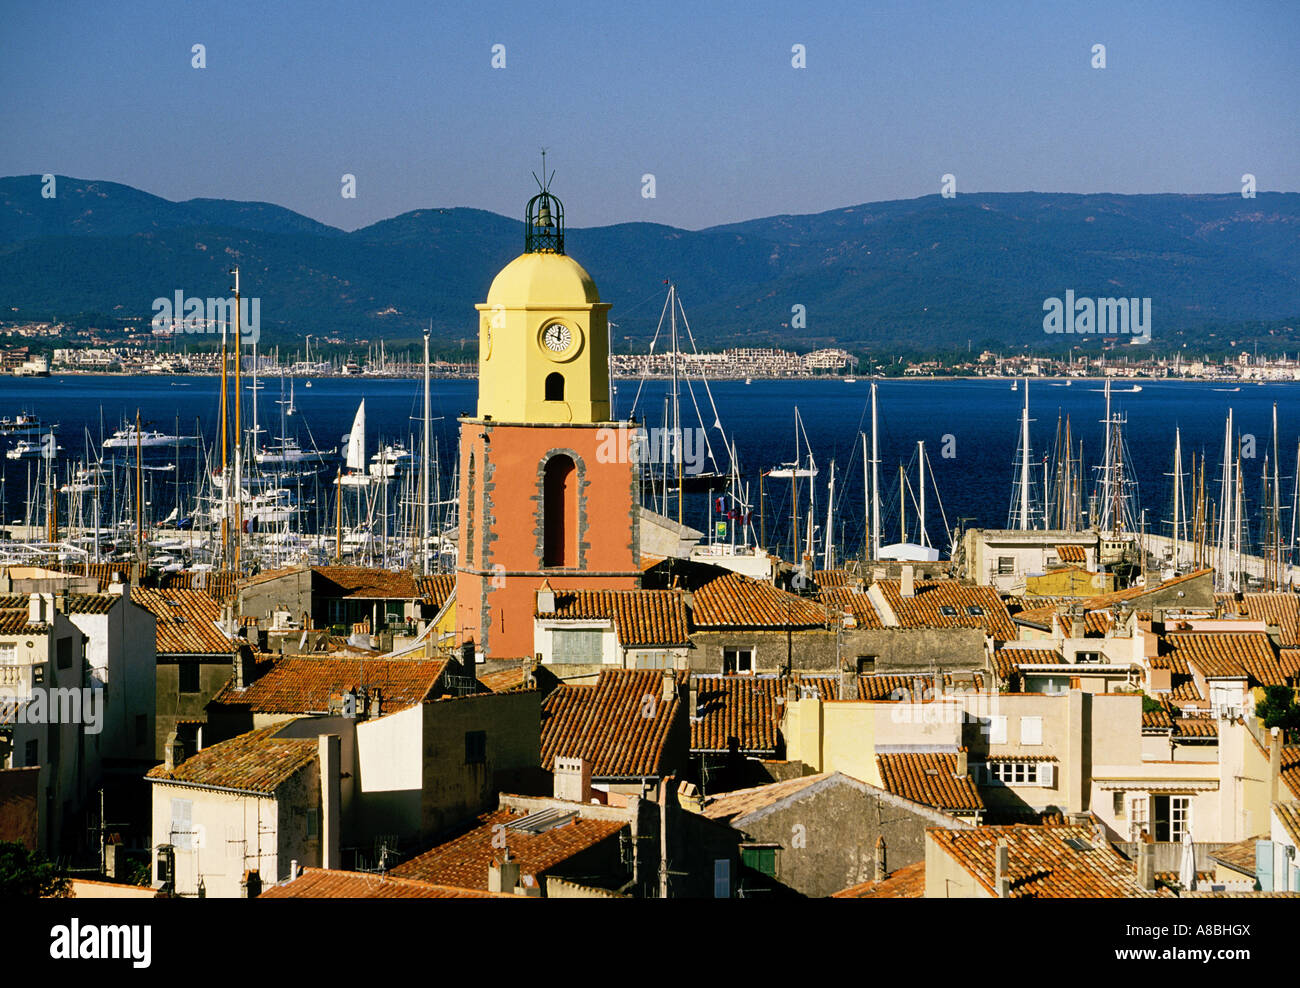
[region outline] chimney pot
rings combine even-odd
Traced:
[[[178,733],[174,730],[167,736],[164,746],[164,767],[166,771],[171,772],[184,761],[184,744],[179,740]]]
[[[913,565],[903,565],[901,570],[900,587],[900,596],[906,598],[910,598],[915,596],[915,578]]]

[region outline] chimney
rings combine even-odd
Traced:
[[[299,863],[298,859],[292,859],[290,863],[289,880],[291,881],[299,877],[300,873]]]
[[[1143,829],[1139,840],[1137,870],[1137,880],[1140,887],[1149,891],[1155,889],[1154,845],[1148,833]]]
[[[665,670],[662,679],[662,699],[665,704],[671,703],[677,696],[677,684],[675,675],[672,670]]]
[[[1086,637],[1086,619],[1082,609],[1076,607],[1071,610],[1071,627],[1070,638],[1082,638]]]
[[[699,692],[697,683],[692,678],[689,690],[689,716],[692,721],[698,719],[698,696]]]
[[[475,644],[471,639],[462,643],[460,653],[460,661],[463,675],[471,677],[476,676],[476,667]]]
[[[910,564],[903,566],[901,570],[900,587],[900,596],[904,598],[915,597],[914,569]]]
[[[562,757],[557,755],[554,762],[553,787],[553,798],[575,802],[587,803],[591,797],[591,763],[580,757]]]
[[[225,604],[222,609],[222,629],[226,636],[232,638],[235,636],[235,628],[234,607],[230,604]]]
[[[888,875],[886,853],[886,843],[882,834],[877,839],[875,846],[874,881],[883,881]]]
[[[520,873],[520,867],[518,862],[511,858],[507,847],[501,860],[494,859],[488,870],[488,891],[496,893],[514,893],[519,883]]]
[[[234,688],[239,689],[244,689],[250,685],[253,679],[251,650],[240,644],[235,650],[233,660],[233,668]]]
[[[536,596],[536,611],[539,616],[554,615],[556,608],[555,592],[550,586],[548,581],[544,581],[537,591]]]
[[[185,759],[185,751],[184,744],[179,740],[178,733],[174,730],[167,736],[164,746],[164,767],[166,772],[173,772]]]
[[[29,623],[34,624],[44,623],[46,619],[45,614],[45,603],[43,598],[40,593],[32,592],[29,598]]]
[[[967,776],[969,771],[968,762],[968,753],[964,748],[956,753],[956,762],[954,774],[955,778],[963,778]]]
[[[1010,898],[1009,855],[1009,847],[1006,839],[999,839],[995,851],[994,884],[998,898]]]
[[[259,897],[262,887],[259,870],[249,870],[244,873],[240,886],[241,892],[240,897],[250,899]]]
[[[107,588],[107,593],[113,594],[119,596],[125,596],[129,597],[127,585],[122,581],[120,572],[114,572],[112,575],[112,580]]]
[[[1269,767],[1269,799],[1270,805],[1278,801],[1280,772],[1281,768],[1281,749],[1282,745],[1279,727],[1273,727],[1270,732]]]
[[[341,735],[318,735],[318,756],[321,793],[319,828],[320,860],[322,868],[333,869],[341,866],[340,830],[341,804],[340,780],[341,776]]]

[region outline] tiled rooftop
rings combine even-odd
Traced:
[[[926,834],[991,894],[995,896],[995,854],[999,839],[1008,841],[1010,892],[1011,898],[1159,898],[1163,893],[1143,889],[1137,884],[1135,866],[1118,853],[1108,842],[1096,843],[1091,828],[1082,826],[1013,826],[982,827],[966,830],[930,829]],[[1089,850],[1076,850],[1065,842],[1071,839],[1081,841]]]
[[[1256,841],[1266,839],[1268,835],[1259,835],[1224,846],[1211,853],[1210,857],[1239,873],[1253,877],[1256,873]]]
[[[441,610],[454,591],[456,580],[455,574],[435,574],[419,577],[416,582],[418,591],[424,604],[429,606],[436,610]]]
[[[880,881],[867,881],[832,894],[831,898],[923,898],[925,894],[925,864],[923,860],[898,869]]]
[[[1176,656],[1197,667],[1206,678],[1221,677],[1248,677],[1253,685],[1285,685],[1277,655],[1267,635],[1261,632],[1232,632],[1188,633],[1179,632],[1165,634],[1163,641],[1167,654]]]
[[[1244,593],[1241,600],[1235,599],[1235,595],[1226,593],[1215,593],[1215,600],[1223,609],[1225,615],[1233,615],[1278,626],[1281,646],[1285,648],[1300,648],[1300,595],[1288,592],[1272,592],[1268,593]]]
[[[259,794],[271,794],[280,785],[317,758],[318,744],[316,739],[287,739],[274,736],[284,725],[272,725],[239,736],[203,749],[170,772],[162,765],[155,766],[146,776],[153,780],[221,787]]]
[[[784,799],[795,795],[831,777],[832,773],[821,773],[725,793],[715,798],[703,807],[702,815],[712,819],[731,821],[772,805]]]
[[[381,712],[394,712],[428,700],[437,699],[440,694],[439,681],[447,666],[447,660],[366,659],[301,657],[278,658],[249,685],[242,690],[235,688],[233,678],[214,696],[213,704],[245,707],[255,713],[305,714],[327,712],[330,697],[365,687],[372,692],[377,688],[381,695]]]
[[[507,851],[519,864],[521,881],[530,876],[533,880],[576,854],[612,837],[629,824],[624,821],[580,818],[537,834],[509,829],[509,824],[523,819],[528,814],[505,809],[478,816],[478,826],[463,835],[435,847],[391,869],[392,876],[472,889],[487,890],[489,866]]]
[[[766,582],[754,580],[738,574],[729,573],[712,580],[694,592],[690,616],[696,627],[807,628],[824,626],[839,619],[836,611],[815,601],[786,592]]]
[[[811,691],[824,700],[837,699],[838,676],[796,676],[792,678],[748,675],[714,676],[693,676],[691,682],[697,692],[697,716],[691,725],[691,749],[697,751],[728,751],[733,737],[740,752],[772,754],[780,749],[780,724],[784,711],[784,700],[791,685],[802,691]]]
[[[974,782],[968,774],[956,775],[957,755],[953,753],[931,753],[909,752],[877,755],[877,762],[883,788],[905,798],[951,812],[960,813],[972,813],[984,810],[984,803]]]
[[[189,589],[162,590],[138,587],[131,590],[131,601],[153,613],[156,618],[156,650],[159,654],[194,655],[232,654],[234,643],[217,627],[221,617],[221,606],[204,591]]]
[[[900,590],[900,581],[886,579],[875,582],[903,628],[978,628],[997,641],[1012,641],[1019,637],[1001,598],[992,587],[973,586],[954,580],[915,580],[913,597],[902,597]]]
[[[327,898],[332,899],[362,899],[501,898],[522,899],[527,897],[506,893],[491,893],[483,889],[459,888],[406,878],[371,873],[307,868],[295,879],[263,889],[259,899]]]
[[[832,586],[822,590],[819,595],[821,602],[853,616],[857,629],[878,629],[883,626],[879,615],[872,604],[868,593],[848,586]]]
[[[658,671],[603,670],[594,685],[563,684],[542,702],[541,751],[543,768],[551,769],[555,756],[584,758],[591,763],[593,778],[621,778],[658,777],[677,767],[666,764],[665,757],[675,726],[685,732],[686,706],[676,694],[668,703],[663,701],[663,673]]]
[[[620,644],[624,647],[687,646],[689,642],[683,593],[667,590],[606,590],[576,591],[556,590],[555,595],[555,612],[537,617],[561,620],[612,620]]]
[[[1075,544],[1062,544],[1056,546],[1057,556],[1062,563],[1077,564],[1081,564],[1086,563],[1087,557],[1086,547]]]
[[[393,571],[371,567],[341,565],[313,566],[312,592],[314,596],[328,598],[397,599],[411,600],[422,599],[423,595],[410,571]]]
[[[1058,650],[1047,648],[1001,648],[994,651],[992,658],[995,672],[999,679],[1004,681],[1021,675],[1018,665],[1039,665],[1064,664],[1064,658]]]

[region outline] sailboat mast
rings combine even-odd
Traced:
[[[233,558],[233,564],[236,571],[240,569],[242,542],[242,447],[243,439],[241,418],[242,400],[242,362],[239,270],[236,266],[232,271],[235,282],[233,288],[235,299],[235,331],[234,336],[235,358],[235,443],[234,480],[235,542]]]
[[[835,462],[832,458],[830,465],[830,474],[828,488],[828,494],[824,551],[824,561],[823,568],[829,570],[833,568],[833,510],[835,486]]]
[[[928,534],[926,529],[925,480],[925,464],[924,441],[920,440],[918,444],[918,476],[920,544],[924,547],[928,546]]]
[[[427,575],[431,572],[429,560],[430,530],[430,470],[431,462],[430,415],[430,379],[429,348],[430,332],[425,332],[423,356],[424,390],[422,472],[422,516],[421,527],[423,543],[423,553],[422,572]]]
[[[1023,531],[1030,529],[1029,505],[1030,464],[1028,382],[1027,377],[1023,381],[1025,389],[1021,428],[1021,444],[1022,448],[1021,467],[1020,515],[1019,529]],[[924,534],[924,519],[922,519],[922,530]]]
[[[873,381],[871,387],[872,415],[872,446],[871,469],[872,477],[871,488],[872,494],[871,517],[871,559],[878,559],[880,547],[880,510],[878,468],[879,464],[878,445],[877,412],[877,383]]]

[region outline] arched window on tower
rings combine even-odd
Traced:
[[[545,465],[543,483],[544,538],[543,545],[543,565],[547,567],[571,567],[577,565],[576,541],[577,533],[576,487],[577,481],[574,461],[568,455],[555,455]]]
[[[552,372],[545,378],[545,401],[564,401],[564,396],[565,384],[563,375],[558,372]]]

